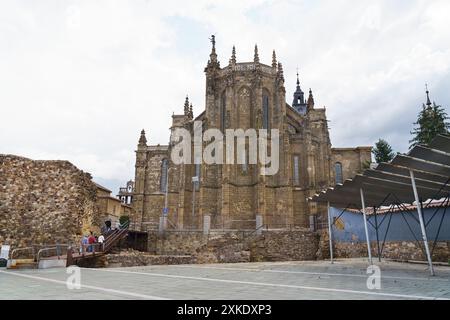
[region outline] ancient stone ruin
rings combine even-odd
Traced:
[[[83,172],[67,161],[36,161],[13,155],[0,155],[0,244],[9,244],[15,247],[25,247],[34,244],[38,245],[59,243],[64,244],[77,243],[82,234],[90,231],[94,226],[98,226],[96,200],[96,185],[92,182],[90,174]]]

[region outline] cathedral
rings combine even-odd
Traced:
[[[275,175],[260,175],[260,164],[251,164],[244,160],[239,163],[212,164],[198,163],[175,164],[171,159],[171,152],[174,146],[172,140],[166,145],[151,145],[142,129],[136,152],[135,177],[131,201],[134,211],[131,222],[142,231],[157,228],[161,217],[166,217],[168,229],[201,229],[206,218],[212,229],[254,229],[258,222],[268,228],[310,227],[324,220],[326,209],[315,203],[308,202],[307,198],[327,187],[340,183],[360,172],[371,162],[371,147],[332,148],[330,140],[325,108],[316,108],[312,90],[306,96],[301,87],[298,75],[292,104],[286,103],[286,91],[282,63],[278,61],[274,50],[271,65],[260,62],[257,45],[255,46],[253,62],[238,62],[234,46],[227,66],[221,68],[215,48],[215,40],[213,35],[211,52],[204,72],[206,76],[204,111],[194,118],[192,105],[186,96],[183,113],[172,115],[171,132],[182,127],[194,135],[194,122],[202,122],[202,130],[217,128],[223,132],[228,129],[279,129],[279,169]]]

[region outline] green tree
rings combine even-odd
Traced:
[[[414,137],[409,141],[411,148],[419,144],[427,145],[439,134],[448,134],[450,129],[450,123],[447,121],[449,118],[443,107],[439,105],[429,103],[427,107],[423,104],[423,108],[418,115],[418,119],[414,124],[415,127],[411,133]]]
[[[392,148],[386,140],[380,138],[372,151],[373,155],[374,153],[375,161],[378,163],[391,161],[394,158],[395,154]]]

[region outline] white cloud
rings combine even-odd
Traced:
[[[234,43],[239,61],[252,60],[254,43],[258,43],[261,60],[270,63],[272,49],[276,49],[278,57],[284,64],[288,103],[295,83],[295,69],[299,65],[303,89],[313,88],[317,104],[327,106],[333,144],[337,146],[371,144],[380,137],[388,138],[398,151],[406,151],[412,124],[424,98],[424,83],[429,82],[433,99],[448,107],[450,76],[450,29],[448,25],[449,1],[348,1],[344,0],[312,1],[194,1],[133,1],[103,0],[81,1],[24,1],[3,1],[0,5],[0,105],[2,123],[0,127],[0,152],[18,154],[34,158],[64,158],[101,179],[126,181],[134,175],[134,151],[140,130],[145,127],[151,143],[167,143],[171,112],[181,112],[185,94],[189,93],[197,115],[204,107],[204,68],[210,51],[209,34],[216,33],[217,49],[222,65],[226,65]]]

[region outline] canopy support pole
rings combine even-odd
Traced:
[[[371,250],[370,241],[369,236],[367,223],[366,212],[364,197],[363,189],[361,187],[360,189],[361,203],[362,207],[364,223],[365,233],[366,237],[367,245],[369,260],[370,265],[373,265]]]
[[[426,231],[423,219],[422,209],[421,206],[421,202],[420,202],[417,189],[413,170],[409,170],[410,172],[411,182],[415,198],[419,219],[421,230],[422,236],[429,266],[430,270],[430,274],[433,276],[435,275],[431,257],[429,248],[428,243]]]
[[[381,262],[381,256],[379,240],[379,227],[377,217],[377,213],[375,205],[373,208],[374,212],[376,229],[377,249],[378,261]]]
[[[329,238],[330,256],[330,261],[332,265],[334,263],[333,256],[333,247],[332,232],[332,228],[330,203],[328,201],[327,203],[328,221],[328,228]]]

